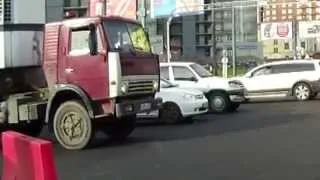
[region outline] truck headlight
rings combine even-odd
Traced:
[[[126,82],[122,82],[120,88],[121,92],[124,94],[126,94],[128,91],[128,83]]]
[[[158,91],[159,87],[159,82],[157,81],[153,81],[153,87],[154,91]]]

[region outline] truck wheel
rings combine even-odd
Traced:
[[[132,133],[136,126],[136,117],[134,116],[128,116],[130,117],[125,117],[117,119],[113,122],[110,124],[108,124],[106,128],[102,130],[108,137],[111,141],[122,141],[124,140]]]
[[[68,101],[60,105],[56,112],[54,117],[53,124],[54,133],[59,143],[65,148],[69,150],[78,150],[86,148],[90,143],[94,135],[93,125],[90,117],[89,116],[88,112],[81,102],[77,101]]]
[[[209,99],[209,106],[211,111],[217,113],[222,113],[227,112],[231,104],[230,100],[227,94],[223,92],[212,92],[209,96],[208,101]]]
[[[182,117],[180,109],[176,104],[172,103],[168,103],[164,104],[162,108],[161,108],[159,112],[159,116],[161,121],[166,123],[167,124],[174,124],[179,123],[182,119]]]

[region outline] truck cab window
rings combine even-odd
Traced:
[[[104,22],[104,27],[107,33],[107,39],[108,39],[111,50],[120,52],[124,52],[126,53],[132,51],[146,52],[149,53],[151,52],[151,46],[148,37],[145,32],[143,28],[139,25],[134,23],[118,21],[109,21],[111,20]]]
[[[87,30],[72,30],[71,35],[71,44],[70,48],[69,55],[74,56],[85,55],[90,53],[89,43],[88,43],[90,35],[90,30],[86,29]]]

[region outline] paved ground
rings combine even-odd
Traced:
[[[320,112],[320,101],[311,101],[306,103],[293,102],[275,103],[264,103],[243,105],[237,113],[226,115],[209,115],[199,118],[198,122],[190,125],[168,126],[152,123],[142,124],[125,144],[116,145],[106,143],[102,137],[97,142],[98,146],[94,149],[78,152],[69,152],[62,149],[57,146],[55,151],[58,169],[60,174],[60,179],[81,180],[109,180],[151,180],[175,179],[192,180],[196,179],[207,180],[284,180],[320,180],[320,119],[318,119]]]

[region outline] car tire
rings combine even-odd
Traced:
[[[233,112],[238,111],[236,110],[240,107],[240,103],[232,103],[229,108],[229,112]]]
[[[208,97],[210,111],[216,113],[223,113],[228,112],[229,109],[231,105],[231,102],[228,95],[224,92],[216,91],[218,92],[213,92],[209,95],[209,99]]]
[[[178,105],[177,105],[173,103],[164,103],[162,107],[159,112],[159,119],[163,122],[167,124],[176,124],[182,121],[182,116],[181,111]]]
[[[63,148],[70,150],[80,150],[89,147],[90,144],[94,136],[94,131],[92,121],[89,115],[87,110],[80,101],[67,101],[59,106],[55,114],[53,122],[53,128],[55,136],[58,141]]]
[[[129,117],[124,117],[116,119],[112,122],[110,124],[108,123],[104,129],[101,131],[106,135],[107,135],[109,140],[118,142],[123,141],[132,133],[136,126],[136,116],[127,116]]]
[[[300,101],[304,101],[309,100],[309,99],[312,95],[312,92],[310,86],[306,83],[303,82],[296,84],[293,89],[293,94],[296,99],[296,100]]]

